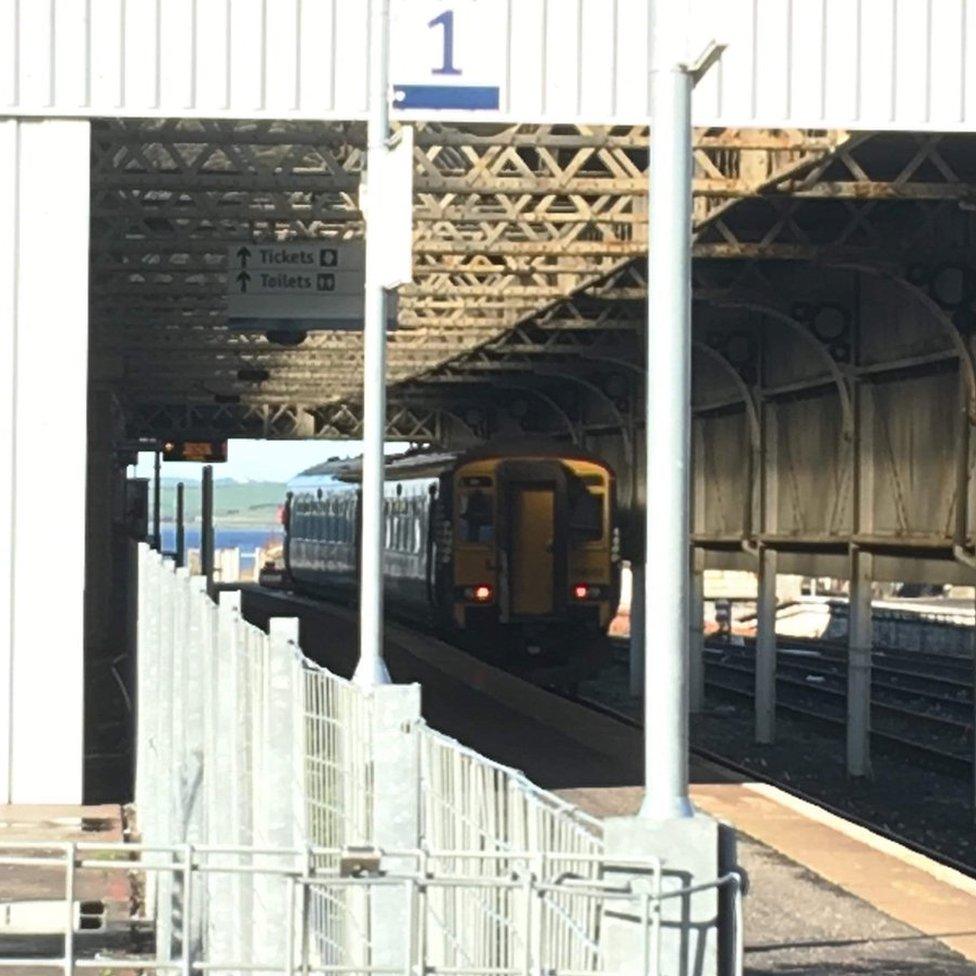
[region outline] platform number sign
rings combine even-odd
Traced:
[[[508,20],[505,0],[392,0],[391,59],[394,110],[406,112],[449,110],[497,112],[501,109],[506,60]]]

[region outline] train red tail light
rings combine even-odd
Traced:
[[[475,586],[473,595],[475,600],[478,602],[486,602],[490,600],[492,595],[492,591],[491,587],[485,584]]]
[[[603,594],[603,589],[601,586],[588,583],[578,583],[573,586],[572,591],[573,598],[578,601],[597,600],[602,598]]]

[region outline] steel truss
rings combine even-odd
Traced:
[[[391,336],[391,438],[484,437],[512,427],[579,439],[588,430],[636,430],[641,396],[642,331],[646,290],[642,260],[643,200],[635,191],[646,164],[646,131],[522,128],[482,134],[430,127],[417,134],[416,283],[403,293],[398,331]],[[94,309],[102,369],[134,411],[130,432],[181,432],[281,437],[358,436],[361,345],[357,336],[314,332],[295,349],[274,345],[262,334],[229,332],[223,318],[224,252],[228,239],[262,239],[362,233],[354,187],[362,161],[362,131],[357,127],[170,122],[109,124],[97,140],[93,212],[96,233]],[[764,306],[813,359],[829,355],[798,322],[780,270],[809,264],[869,267],[909,282],[941,266],[969,265],[970,200],[976,200],[976,155],[965,136],[698,133],[696,349],[741,385],[756,371],[726,361],[707,335],[718,308]],[[525,418],[511,417],[512,391],[531,381],[539,392]],[[415,424],[417,398],[440,419]]]
[[[357,197],[365,143],[363,126],[275,122],[113,121],[96,123],[93,135],[92,238],[95,372],[141,415],[169,402],[209,411],[234,433],[259,426],[280,437],[278,423],[254,422],[254,409],[274,418],[292,402],[301,414],[313,414],[324,403],[355,399],[360,380],[361,339],[341,332],[313,334],[297,348],[278,346],[260,334],[240,334],[225,328],[225,248],[235,242],[361,235],[363,228]],[[648,145],[647,129],[533,126],[472,131],[428,125],[417,132],[415,179],[415,283],[401,295],[398,329],[390,341],[390,382],[410,380],[482,344],[499,341],[512,326],[591,281],[600,279],[646,251],[645,175]],[[696,215],[702,227],[773,181],[793,177],[842,142],[842,134],[707,132],[696,137]]]

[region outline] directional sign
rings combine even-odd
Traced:
[[[501,108],[506,75],[508,23],[499,0],[393,0],[391,7],[391,36],[396,42],[391,51],[391,75],[394,108],[404,111],[423,109],[432,110],[497,111]]]
[[[228,323],[232,328],[267,330],[296,329],[350,330],[362,328],[364,308],[365,244],[363,239],[233,245],[228,249],[227,302]]]

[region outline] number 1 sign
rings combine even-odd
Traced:
[[[505,74],[508,12],[505,0],[393,0],[391,7],[391,77],[393,85],[393,109],[398,110],[446,110],[497,111],[501,108],[502,84]]]

